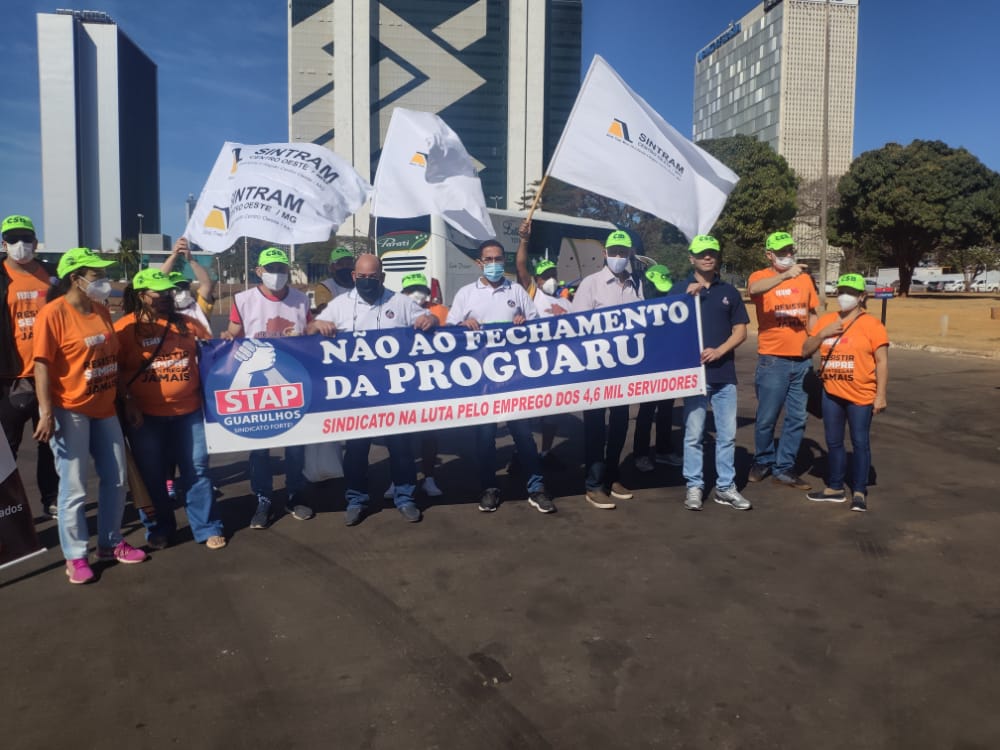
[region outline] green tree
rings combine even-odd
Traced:
[[[130,281],[132,277],[139,272],[142,259],[138,249],[138,243],[136,239],[127,238],[123,240],[118,240],[119,246],[118,251],[114,254],[115,258],[119,265],[119,269],[125,281]]]
[[[988,243],[1000,236],[1000,175],[987,168],[967,150],[951,148],[943,142],[916,140],[906,146],[892,143],[859,156],[838,183],[840,205],[831,212],[829,240],[835,244],[857,248],[869,245],[878,248],[880,262],[899,268],[901,294],[908,294],[914,268],[924,257]]]
[[[747,134],[701,141],[697,144],[734,171],[740,178],[710,233],[719,240],[723,249],[723,261],[731,271],[745,274],[764,265],[763,246],[766,236],[772,232],[790,229],[797,210],[797,178],[784,158],[766,144]]]

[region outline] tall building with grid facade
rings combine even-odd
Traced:
[[[848,170],[853,157],[853,140],[859,0],[765,0],[727,28],[696,54],[693,135],[694,141],[743,134],[754,135],[784,157],[800,179],[800,197],[811,189],[817,194],[823,171],[825,113],[827,129],[827,170],[831,183]],[[815,227],[801,217],[794,231],[798,245],[807,251],[815,250],[818,243]]]
[[[79,245],[109,251],[118,249],[119,240],[138,238],[140,225],[146,233],[160,232],[157,66],[104,12],[68,10],[37,14],[44,234],[47,249],[60,252]]]
[[[583,0],[289,0],[289,141],[321,143],[350,161],[362,175],[372,180],[393,109],[397,106],[437,114],[454,129],[481,168],[480,175],[488,206],[505,208],[516,203],[533,181],[540,179],[565,124],[579,88]],[[367,216],[361,211],[342,232],[367,233]]]

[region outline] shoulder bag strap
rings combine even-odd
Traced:
[[[833,352],[835,347],[842,337],[859,318],[866,313],[863,310],[838,336],[837,338],[831,346],[827,354],[824,358],[817,374],[821,377],[824,370]]]

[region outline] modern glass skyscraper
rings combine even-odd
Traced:
[[[289,0],[289,139],[322,143],[350,161],[367,178],[373,177],[394,106],[437,113],[457,132],[473,158],[484,165],[480,175],[488,205],[505,207],[517,201],[533,181],[540,179],[560,135],[579,87],[583,0]],[[362,235],[367,229],[367,218],[359,228]]]
[[[42,156],[44,234],[47,250],[59,251],[78,246],[115,251],[120,239],[138,238],[141,213],[143,232],[160,232],[157,89],[157,67],[117,26],[108,14],[91,11],[59,11],[37,14]]]
[[[853,140],[859,0],[765,0],[696,53],[693,140],[725,137],[737,134],[755,135],[783,155],[800,179],[800,215],[794,231],[798,245],[809,253],[818,249],[817,222],[804,213],[817,211],[825,152],[829,185],[847,171],[853,158]]]

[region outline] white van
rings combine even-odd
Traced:
[[[378,253],[386,276],[386,287],[395,291],[400,291],[402,278],[409,273],[423,272],[430,284],[432,296],[450,305],[458,289],[478,278],[482,273],[475,261],[479,256],[479,243],[456,231],[438,215],[398,219],[379,218],[376,225]],[[556,261],[561,280],[571,284],[602,266],[604,243],[609,233],[617,228],[609,222],[584,219],[536,210],[532,218],[532,233],[528,254],[534,261],[545,256]],[[518,228],[527,212],[506,211],[498,209],[489,209],[497,240],[504,246],[507,275],[516,279],[515,257],[519,241]]]

